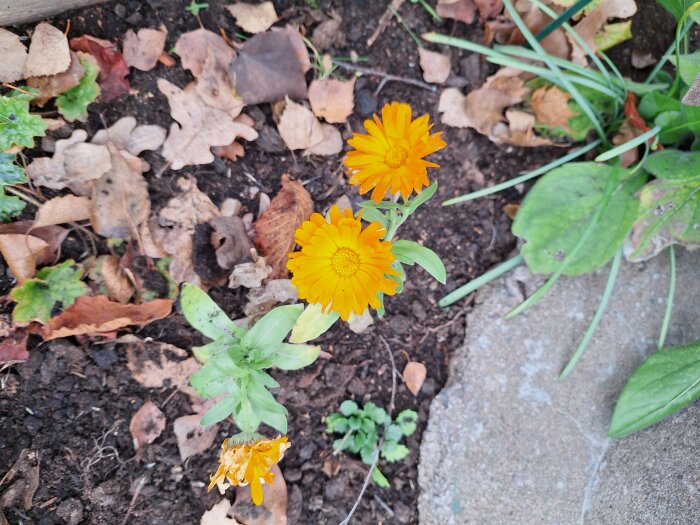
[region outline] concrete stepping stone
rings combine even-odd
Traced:
[[[665,253],[646,264],[622,264],[613,297],[590,345],[572,373],[563,382],[557,377],[576,347],[595,310],[606,283],[608,269],[577,278],[564,278],[534,307],[508,322],[501,318],[544,281],[521,267],[481,291],[468,318],[465,342],[452,358],[448,383],[432,403],[428,427],[423,437],[419,469],[421,525],[505,524],[633,524],[660,525],[700,523],[700,408],[697,404],[648,429],[617,441],[606,437],[613,406],[627,378],[649,353],[655,350],[668,292],[668,257]],[[700,254],[677,249],[677,291],[668,345],[688,344],[700,338]]]

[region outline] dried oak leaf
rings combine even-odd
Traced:
[[[229,76],[229,68],[221,65],[218,61],[211,46],[207,50],[206,58],[196,84],[195,89],[205,104],[212,107],[226,112],[233,118],[238,117],[244,106],[243,102],[239,97],[234,94],[231,82]]]
[[[246,32],[255,34],[265,31],[277,21],[278,19],[273,3],[269,0],[258,4],[251,4],[240,2],[225,7],[236,20],[236,24]]]
[[[209,450],[212,446],[216,438],[219,429],[218,425],[211,425],[204,428],[200,423],[203,414],[193,414],[180,417],[174,421],[173,428],[176,438],[181,461],[185,461],[189,458],[193,456]],[[218,525],[222,522],[214,522]]]
[[[281,137],[290,150],[304,149],[306,154],[331,155],[339,153],[342,149],[342,138],[339,131],[331,125],[322,123],[316,119],[312,111],[301,104],[294,102],[287,98],[285,108],[278,122],[278,130]]]
[[[24,72],[27,59],[27,49],[21,41],[19,37],[6,29],[0,28],[0,56],[4,57],[0,65],[0,82],[12,83],[24,78]]]
[[[47,23],[40,23],[35,27],[29,48],[24,70],[24,78],[52,75],[64,72],[69,68],[71,60],[69,47],[67,37],[63,32]]]
[[[160,435],[165,428],[166,424],[166,418],[163,412],[151,401],[146,401],[134,414],[130,422],[129,429],[132,436],[134,447],[136,450],[154,442]]]
[[[427,376],[427,370],[424,364],[419,362],[409,361],[404,369],[402,376],[405,383],[410,392],[415,396],[417,396]]]
[[[130,84],[125,78],[130,72],[122,54],[117,51],[116,47],[112,42],[87,35],[75,38],[71,39],[70,46],[74,51],[83,51],[93,56],[98,63],[100,71],[98,80],[101,90],[99,101],[107,102],[130,92]]]
[[[104,295],[99,296],[82,296],[77,298],[74,303],[57,316],[50,319],[42,329],[42,335],[45,340],[84,334],[95,334],[113,331],[133,325],[144,325],[165,317],[171,313],[173,300],[167,299],[158,299],[140,304],[129,304],[125,305],[111,301]]]
[[[345,81],[329,78],[312,81],[309,87],[308,94],[309,100],[313,114],[320,118],[324,118],[328,123],[344,123],[352,112],[354,107],[354,93],[355,78]]]
[[[168,137],[163,145],[162,156],[171,163],[171,169],[178,170],[188,165],[211,163],[215,157],[209,149],[214,146],[226,146],[239,136],[247,140],[254,140],[259,135],[252,127],[235,121],[225,112],[207,105],[191,86],[183,90],[164,79],[158,79],[158,88],[168,99],[172,116],[180,125],[172,123]]]
[[[228,69],[236,54],[235,52],[220,35],[205,29],[201,28],[196,30],[182,34],[177,41],[175,45],[175,51],[180,58],[183,68],[190,70],[197,79],[200,76],[206,59],[208,48],[211,48],[218,64],[225,69]]]
[[[111,142],[107,146],[111,160],[111,169],[94,182],[92,193],[93,210],[91,221],[95,232],[105,237],[128,238],[132,236],[137,237],[138,226],[148,218],[150,211],[150,201],[148,193],[148,184],[141,174],[133,169],[121,153]]]
[[[569,107],[568,102],[571,96],[556,86],[542,86],[533,92],[531,102],[531,106],[537,123],[549,126],[559,127],[565,129],[570,129],[568,125],[569,119],[575,115],[574,111]]]
[[[167,34],[167,30],[163,29],[161,30],[146,28],[142,28],[136,33],[130,29],[126,32],[123,42],[123,53],[124,59],[127,65],[143,71],[149,71],[154,68],[164,50]]]
[[[438,0],[436,10],[439,16],[463,22],[470,25],[474,20],[477,8],[475,2],[472,0]]]
[[[272,271],[272,268],[268,265],[265,257],[259,257],[253,262],[249,262],[238,264],[235,266],[229,278],[229,287],[234,289],[242,286],[248,288],[259,288]]]
[[[307,88],[304,73],[304,66],[293,46],[292,38],[286,31],[270,31],[253,36],[243,45],[238,55],[231,65],[231,75],[237,93],[247,105],[257,104],[265,102],[272,102],[282,99],[286,96],[302,99],[307,97]]]
[[[273,268],[270,278],[277,279],[286,277],[289,273],[286,267],[288,255],[295,247],[294,232],[304,221],[308,219],[313,211],[313,202],[309,193],[300,182],[291,180],[287,174],[282,174],[281,189],[272,200],[270,206],[259,218],[254,225],[255,235],[255,244],[261,254],[266,257],[268,264]]]
[[[33,226],[34,228],[61,224],[85,220],[90,218],[92,210],[92,202],[89,198],[72,195],[66,195],[53,198],[43,203],[37,210]]]
[[[85,72],[85,68],[81,63],[77,54],[73,52],[70,52],[71,59],[69,68],[65,71],[54,75],[32,77],[26,80],[28,86],[39,90],[39,95],[32,102],[42,108],[47,101],[78,85]]]
[[[274,477],[273,482],[263,484],[263,503],[259,507],[252,502],[250,485],[238,486],[236,490],[236,500],[232,508],[234,517],[243,525],[287,525],[287,517],[288,495],[286,483],[279,466],[275,464],[269,470]]]
[[[120,119],[107,129],[99,130],[94,136],[91,141],[92,144],[105,145],[111,141],[119,150],[126,151],[132,155],[137,156],[142,152],[146,150],[156,151],[163,143],[167,133],[165,129],[157,125],[137,125],[137,121],[134,117],[129,116],[120,118]]]
[[[451,67],[451,59],[449,55],[428,50],[424,48],[418,48],[420,63],[423,73],[423,79],[427,82],[441,84],[445,82],[450,75]]]

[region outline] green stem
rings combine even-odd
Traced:
[[[458,301],[464,297],[477,290],[481,287],[511,270],[519,265],[523,262],[523,257],[518,255],[502,263],[475,279],[455,290],[444,297],[437,303],[441,307],[446,307]]]
[[[577,348],[568,363],[560,374],[559,378],[564,379],[573,369],[585,350],[598,326],[612,294],[621,263],[622,255],[622,250],[618,250],[613,260],[604,292],[593,318]]]
[[[665,312],[659,337],[657,348],[660,351],[664,346],[670,323],[672,313],[676,284],[676,263],[675,250],[673,245],[669,245],[669,249],[670,267],[669,288]]]

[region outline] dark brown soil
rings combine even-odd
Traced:
[[[352,522],[359,524],[417,523],[417,467],[420,438],[427,420],[429,404],[446,380],[447,364],[452,351],[462,342],[466,301],[444,311],[435,305],[444,294],[503,260],[515,246],[503,205],[520,200],[522,194],[514,190],[456,207],[441,208],[440,201],[504,180],[562,154],[561,148],[523,149],[496,146],[470,130],[445,129],[444,135],[449,146],[434,157],[442,166],[435,177],[441,186],[436,197],[419,211],[401,231],[401,237],[423,241],[443,258],[449,275],[447,286],[439,285],[420,269],[410,269],[404,293],[387,301],[387,315],[360,337],[339,324],[319,341],[332,356],[303,371],[275,374],[282,386],[277,396],[290,410],[289,438],[293,445],[281,465],[289,489],[289,524],[337,524],[347,515],[362,485],[367,469],[355,458],[342,454],[340,471],[330,478],[321,468],[331,452],[332,438],[325,435],[322,420],[346,398],[388,406],[391,388],[391,367],[382,338],[389,344],[400,372],[409,359],[426,363],[429,376],[416,399],[399,382],[396,409],[413,408],[420,413],[420,430],[407,441],[412,453],[405,461],[381,466],[393,486],[388,490],[370,486]],[[148,390],[134,381],[118,344],[86,345],[70,340],[32,346],[28,362],[0,373],[0,479],[26,448],[39,454],[41,482],[28,511],[17,502],[3,511],[11,524],[64,524],[81,511],[84,524],[194,524],[221,496],[205,487],[218,456],[218,446],[184,463],[180,461],[171,421],[190,412],[185,396],[170,389]],[[264,192],[275,194],[283,172],[305,181],[320,211],[345,193],[356,203],[357,193],[339,178],[342,156],[304,159],[283,149],[265,152],[258,141],[247,146],[245,157],[235,163],[219,160],[210,165],[165,172],[160,179],[153,176],[164,163],[156,154],[146,156],[153,168],[148,177],[155,212],[174,194],[177,175],[190,174],[217,205],[230,196],[242,201],[247,211],[257,211],[257,201],[251,199],[251,174]],[[351,50],[368,58],[365,67],[420,80],[417,47],[406,31],[394,21],[370,50],[365,45],[387,3],[370,0],[320,1],[323,11],[313,11],[304,0],[274,2],[282,19],[313,29],[321,14],[336,9],[345,22],[346,46],[332,49],[333,55],[349,55]],[[62,29],[70,17],[72,37],[88,34],[120,43],[127,28],[167,26],[168,49],[181,33],[198,28],[197,20],[184,10],[187,0],[123,0],[70,13],[50,21]],[[156,89],[156,78],[164,77],[183,87],[192,78],[178,66],[169,68],[159,65],[149,73],[133,72],[129,78],[136,93],[109,104],[93,104],[85,127],[91,135],[125,115],[167,127],[171,121],[166,100]],[[391,81],[374,97],[380,77],[362,77],[356,83],[356,110],[343,134],[348,137],[376,107],[393,100],[410,102],[417,112],[429,112],[437,120],[438,93]],[[158,440],[137,456],[128,428],[132,414],[147,400],[155,402],[167,415],[168,425]],[[141,330],[138,334],[187,349],[203,341],[176,313]],[[464,56],[453,49],[453,84],[477,87],[490,68],[465,69]],[[231,36],[235,27],[218,0],[200,15],[204,26],[216,31],[222,26]],[[420,6],[407,2],[401,12],[416,34],[435,29],[434,22]],[[210,294],[234,318],[242,317],[243,293],[219,287]],[[275,130],[268,104],[248,109],[260,130]],[[441,31],[479,39],[480,28],[444,22]],[[70,236],[64,251],[79,258],[83,247],[79,238]],[[1,265],[0,293],[7,293],[11,285]],[[659,57],[661,45],[644,40],[646,47]],[[231,423],[221,431],[221,439],[234,430]]]

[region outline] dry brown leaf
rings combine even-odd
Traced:
[[[244,106],[243,102],[240,97],[235,95],[233,89],[229,76],[228,67],[224,67],[217,61],[211,45],[207,50],[206,58],[196,84],[195,89],[205,104],[228,113],[233,118],[238,117]]]
[[[47,23],[40,23],[35,27],[32,37],[25,66],[24,73],[25,78],[31,77],[52,75],[64,72],[69,68],[71,60],[69,44],[66,36],[63,32]]]
[[[595,9],[588,13],[575,26],[575,30],[584,41],[589,45],[591,49],[596,49],[594,37],[604,26],[610,18],[623,19],[631,17],[637,12],[637,6],[635,0],[606,0],[601,2]]]
[[[438,15],[444,18],[448,18],[463,22],[470,25],[474,20],[476,13],[476,5],[473,0],[439,0],[436,9]]]
[[[335,155],[341,152],[343,147],[343,141],[339,130],[329,124],[322,124],[322,140],[317,144],[309,148],[304,151],[305,154],[321,155],[322,156]]]
[[[311,62],[308,49],[300,32],[300,30],[291,24],[289,24],[284,27],[273,27],[272,30],[286,35],[288,38],[295,55],[302,68],[302,72],[305,73],[311,69]]]
[[[288,495],[285,481],[279,466],[275,464],[271,467],[270,471],[273,476],[273,482],[269,484],[263,484],[263,502],[261,506],[256,506],[252,501],[250,486],[237,486],[236,491],[236,500],[233,506],[233,516],[243,525],[287,525],[287,515]]]
[[[287,256],[295,247],[294,232],[304,221],[308,219],[313,211],[313,202],[309,193],[300,182],[291,180],[287,174],[283,174],[281,180],[281,189],[272,200],[270,206],[255,223],[255,243],[260,253],[266,257],[268,263],[273,269],[270,278],[275,279],[286,277],[289,273],[286,267]]]
[[[8,234],[0,234],[0,252],[19,284],[35,276],[36,270],[37,258],[49,248],[49,244],[45,241],[32,235],[26,235],[22,233],[10,233]]]
[[[306,65],[301,58],[294,42],[294,33],[287,31],[269,31],[255,35],[244,44],[237,57],[231,65],[231,77],[235,85],[235,92],[249,105],[280,100],[286,96],[299,99],[307,98],[307,88],[304,73]]]
[[[514,220],[516,216],[520,206],[520,204],[516,203],[508,203],[503,206],[503,211],[510,220]]]
[[[98,80],[100,87],[100,95],[98,101],[107,102],[130,92],[130,86],[125,77],[129,74],[129,69],[122,55],[111,41],[101,39],[88,35],[84,35],[70,40],[71,49],[88,53],[97,61],[100,71]]]
[[[163,145],[162,156],[171,163],[171,169],[177,170],[192,164],[206,164],[214,161],[214,156],[209,149],[213,146],[223,146],[231,144],[238,136],[250,141],[256,139],[258,134],[251,126],[233,120],[226,112],[208,106],[194,89],[190,88],[183,90],[164,79],[158,79],[158,88],[168,99],[172,116],[180,125],[172,123],[168,137]]]
[[[277,125],[280,136],[290,150],[307,149],[319,144],[323,141],[324,137],[323,126],[316,118],[311,110],[302,105],[287,98],[285,108]]]
[[[297,300],[298,296],[298,290],[289,279],[276,279],[267,282],[264,287],[251,289],[248,293],[247,297],[248,301],[243,308],[245,315],[252,318],[256,318],[261,316],[268,312],[278,304]]]
[[[262,281],[266,279],[273,270],[267,263],[265,257],[258,257],[254,262],[241,263],[235,266],[229,278],[229,287],[234,289],[242,286],[248,288],[258,288],[262,285]]]
[[[133,170],[124,157],[112,143],[108,143],[112,168],[94,183],[92,195],[93,209],[91,220],[94,229],[98,234],[106,237],[129,238],[133,236],[138,237],[138,226],[148,218],[150,211],[150,201],[148,193],[148,184],[141,174]]]
[[[325,79],[312,81],[309,87],[308,93],[309,101],[313,112],[318,118],[323,118],[330,123],[344,123],[352,112],[354,107],[354,93],[355,77],[347,81],[343,81],[335,79],[327,78]]]
[[[423,73],[423,79],[427,82],[441,84],[445,82],[450,75],[451,67],[451,59],[449,55],[431,51],[424,48],[418,48],[420,63]]]
[[[246,229],[240,217],[236,216],[225,216],[221,215],[208,222],[213,229],[211,236],[211,242],[216,252],[217,263],[221,268],[230,269],[235,265],[242,262],[250,257],[250,251],[253,246],[246,232]]]
[[[0,314],[0,365],[25,361],[30,356],[27,350],[28,332],[23,328],[13,327],[13,323],[11,315]]]
[[[34,227],[55,225],[85,220],[90,219],[92,208],[92,203],[89,198],[72,195],[66,195],[53,198],[42,204],[37,210],[34,223]]]
[[[176,438],[181,461],[185,461],[192,456],[208,451],[212,446],[216,438],[218,430],[218,425],[213,425],[205,427],[201,426],[200,421],[203,414],[193,414],[180,417],[174,421],[173,428]]]
[[[507,124],[500,122],[495,125],[489,138],[496,143],[506,143],[521,147],[535,147],[548,145],[552,144],[551,140],[547,138],[534,134],[535,117],[531,114],[523,111],[512,109],[507,109],[506,114]]]
[[[105,296],[81,296],[60,314],[50,319],[46,325],[42,327],[42,335],[45,340],[84,334],[95,334],[113,331],[133,325],[144,325],[167,316],[171,313],[173,300],[167,299],[158,299],[137,305],[133,304],[124,305],[110,300]]]
[[[156,151],[162,144],[166,136],[166,130],[160,126],[156,125],[137,125],[136,119],[131,116],[121,118],[108,128],[98,131],[91,140],[92,144],[106,145],[110,141],[120,150],[124,150],[135,156],[146,150]]]
[[[129,427],[130,432],[132,436],[134,447],[136,450],[154,442],[160,435],[165,428],[166,424],[166,418],[163,412],[151,401],[147,401],[136,411],[132,417]]]
[[[269,0],[258,4],[250,4],[242,2],[238,2],[232,5],[225,6],[226,8],[236,20],[236,24],[246,32],[255,34],[265,31],[277,21],[278,19],[273,3]]]
[[[373,326],[374,321],[370,312],[367,308],[361,315],[357,315],[351,312],[348,322],[348,326],[350,330],[357,334],[361,334],[365,332],[372,324]]]
[[[127,366],[131,372],[134,379],[142,385],[148,388],[175,387],[192,397],[196,395],[188,384],[188,377],[201,367],[185,350],[166,343],[156,342],[147,343],[130,335],[126,346]]]
[[[136,290],[126,271],[122,266],[119,258],[113,255],[103,255],[96,258],[94,265],[89,271],[89,277],[94,281],[94,285],[99,293],[106,295],[111,299],[123,304],[128,303]]]
[[[641,135],[642,131],[631,126],[628,121],[624,121],[620,126],[616,135],[612,139],[612,143],[617,146],[625,143]],[[638,162],[639,154],[638,148],[633,148],[627,151],[626,151],[620,155],[620,165],[623,167],[628,167]]]
[[[232,161],[235,161],[239,158],[244,156],[245,151],[242,145],[236,141],[233,141],[232,143],[226,146],[216,146],[210,149],[215,156],[222,158],[225,158]]]
[[[0,64],[0,82],[4,82],[11,83],[24,78],[24,72],[27,59],[27,50],[17,35],[3,28],[0,28],[0,56],[4,57]]]
[[[211,47],[218,63],[222,68],[227,69],[236,55],[235,51],[231,48],[221,36],[211,31],[201,28],[196,30],[182,34],[177,41],[175,45],[175,51],[180,58],[183,68],[190,70],[195,77],[199,77],[206,59],[207,49]]]
[[[70,52],[71,60],[69,68],[65,71],[56,75],[31,77],[27,81],[28,86],[39,90],[40,94],[32,102],[41,107],[49,100],[55,97],[77,85],[84,74],[85,70],[76,53]]]
[[[201,518],[200,525],[242,525],[233,518],[229,517],[228,514],[231,508],[231,502],[225,498],[204,513]]]
[[[651,52],[645,52],[638,49],[633,49],[631,57],[631,62],[632,66],[636,69],[644,69],[653,65],[657,63],[658,59],[654,57]]]
[[[10,486],[4,491],[0,497],[0,508],[5,508],[15,506],[15,502],[21,499],[25,511],[31,510],[33,503],[33,497],[40,484],[40,460],[39,453],[24,448],[20,453],[18,458],[12,466],[5,474],[2,479],[3,484],[7,484]],[[14,483],[10,484],[15,478],[20,473],[20,477]],[[4,514],[0,513],[0,517],[4,518]],[[3,525],[7,524],[6,519]]]
[[[427,376],[427,370],[424,364],[419,362],[409,361],[404,369],[402,376],[405,383],[410,392],[415,396],[417,396]]]
[[[127,65],[143,71],[149,71],[154,68],[163,52],[167,35],[167,31],[147,28],[142,28],[136,33],[130,29],[126,32],[123,42],[123,53],[124,59]]]
[[[342,18],[335,12],[331,12],[332,18],[321,22],[314,30],[311,37],[311,41],[319,51],[324,51],[337,44],[341,47],[345,42],[345,35],[342,29]]]
[[[531,105],[537,123],[549,126],[555,126],[570,130],[568,125],[569,119],[575,115],[574,111],[569,107],[568,102],[571,96],[556,86],[549,87],[543,86],[532,93]]]
[[[473,0],[479,10],[480,18],[482,21],[489,18],[493,18],[501,14],[503,10],[503,0]]]

